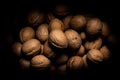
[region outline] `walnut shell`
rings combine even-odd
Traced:
[[[53,11],[54,13],[55,14],[59,16],[64,16],[70,13],[70,10],[68,6],[63,4],[57,4],[54,9]]]
[[[60,65],[57,69],[57,72],[62,75],[66,75],[67,73],[67,65],[66,64],[62,64],[64,65]]]
[[[22,55],[21,51],[22,45],[20,42],[14,42],[14,44],[12,46],[12,50],[15,55],[20,57]]]
[[[25,58],[20,58],[19,63],[21,68],[26,70],[30,68],[30,60],[24,59]]]
[[[35,26],[39,26],[44,20],[44,13],[39,11],[40,10],[32,10],[34,11],[30,11],[28,14],[27,19],[28,24],[33,27]]]
[[[54,20],[53,18],[49,24],[49,31],[51,31],[57,29],[64,30],[64,25],[62,21],[56,18],[54,18]]]
[[[48,40],[44,43],[43,48],[43,53],[46,57],[50,58],[54,58],[56,55],[52,48],[51,47],[48,41]]]
[[[102,25],[103,27],[101,20],[97,18],[91,18],[87,23],[86,31],[89,35],[93,35],[100,34],[102,31]]]
[[[22,48],[22,52],[26,55],[29,56],[34,55],[40,52],[41,48],[41,44],[40,41],[39,41],[36,39],[31,39],[27,41],[23,44]]]
[[[83,66],[84,62],[83,64],[83,60],[82,57],[78,56],[73,56],[68,60],[67,65],[68,69],[73,70],[80,70]]]
[[[49,33],[48,29],[48,25],[46,24],[41,24],[37,29],[36,33],[36,37],[41,41],[39,42],[45,42],[48,38]]]
[[[35,33],[33,29],[34,28],[29,27],[25,27],[21,29],[19,33],[19,35],[20,41],[24,43],[24,42],[29,40],[35,37]]]
[[[48,12],[46,16],[46,20],[48,23],[51,22],[52,19],[55,19],[55,17],[52,12]]]
[[[100,51],[103,55],[104,56],[104,60],[108,60],[109,59],[111,54],[110,51],[107,46],[103,45],[105,46],[102,46],[101,50],[100,48]]]
[[[103,62],[104,60],[104,56],[103,55],[99,50],[95,49],[92,49],[88,51],[87,55],[87,59],[93,63],[97,64]]]
[[[58,29],[56,30],[52,30],[50,33],[49,40],[53,46],[57,47],[58,48],[67,48],[68,44],[67,38],[66,37],[63,31],[62,31]]]
[[[104,36],[108,36],[110,33],[110,29],[107,23],[106,22],[102,22],[103,25],[102,30],[102,35]]]
[[[87,61],[87,55],[85,55],[82,57],[84,64],[84,68],[87,69],[89,68],[89,65]]]
[[[77,55],[82,57],[82,55],[83,57],[85,53],[85,49],[83,45],[82,44],[77,52]]]
[[[68,56],[65,54],[61,54],[61,56],[60,54],[56,60],[56,63],[59,64],[63,64],[67,62],[68,60]]]
[[[75,30],[69,29],[65,31],[65,34],[67,38],[68,42],[68,44],[69,48],[73,49],[77,49],[81,46],[82,42],[82,41],[79,35]]]
[[[35,69],[43,70],[49,67],[51,62],[48,58],[43,55],[38,55],[34,56],[31,60],[31,67]]]
[[[102,39],[100,38],[98,38],[92,41],[86,41],[84,46],[86,50],[95,49],[100,49],[102,45]]]
[[[72,17],[70,24],[72,28],[72,29],[77,30],[79,30],[83,28],[84,26],[85,28],[86,22],[86,18],[82,15],[76,15]]]
[[[70,15],[66,17],[63,19],[64,26],[64,30],[66,30],[70,28],[70,22],[72,18],[72,16]]]
[[[86,33],[85,32],[81,32],[80,35],[81,38],[84,42],[86,39]]]

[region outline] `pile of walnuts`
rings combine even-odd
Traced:
[[[111,34],[110,29],[107,23],[102,21],[98,18],[96,17],[92,17],[81,14],[72,14],[68,6],[62,5],[57,5],[53,10],[46,13],[43,12],[39,10],[34,10],[30,11],[26,17],[27,25],[23,26],[19,32],[19,41],[14,42],[12,46],[12,50],[15,55],[19,57],[19,63],[21,68],[27,70],[25,69],[30,70],[30,69],[35,70],[45,70],[53,72],[57,72],[61,74],[65,74],[70,71],[79,71],[83,69],[89,68],[90,64],[95,64],[95,65],[103,62],[109,59],[111,54],[106,42],[108,42],[108,38]]]

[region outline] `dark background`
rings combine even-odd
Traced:
[[[12,2],[7,0],[5,0],[0,4],[3,4],[3,6],[1,6],[1,15],[2,25],[0,31],[0,51],[1,49],[0,56],[0,71],[2,75],[1,78],[5,79],[9,78],[7,79],[27,80],[46,79],[58,79],[56,80],[65,79],[75,80],[78,79],[96,79],[94,80],[103,79],[114,79],[114,80],[118,78],[117,72],[119,72],[119,53],[120,55],[119,48],[119,42],[120,38],[118,37],[120,33],[118,25],[116,25],[116,19],[115,19],[117,15],[116,8],[117,8],[116,3],[115,1],[105,1],[99,0],[94,1],[80,0],[70,0],[66,1],[60,0],[54,1],[56,0],[48,0],[50,1],[44,0],[39,0],[41,1],[35,0],[31,1],[13,0]],[[24,20],[24,17],[27,12],[28,11],[32,9],[39,8],[40,8],[46,11],[53,7],[54,3],[55,5],[57,3],[63,3],[70,6],[74,13],[88,13],[92,14],[97,17],[106,22],[110,25],[111,31],[116,37],[117,39],[117,44],[112,45],[112,47],[110,47],[112,54],[112,56],[108,62],[98,68],[99,67],[90,70],[85,73],[84,72],[81,74],[74,74],[65,76],[53,75],[52,74],[50,75],[38,72],[30,71],[25,71],[20,69],[18,64],[17,59],[12,53],[10,48],[12,43],[17,39],[13,39],[11,38],[11,34],[13,38],[16,38],[14,37],[18,36],[18,32],[21,27],[24,23],[20,21]],[[15,17],[17,20],[14,21]],[[4,76],[6,77],[3,77]]]

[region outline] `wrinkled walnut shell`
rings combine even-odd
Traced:
[[[27,41],[35,37],[35,33],[33,28],[29,27],[25,27],[21,29],[19,33],[20,41],[23,42]]]
[[[29,25],[34,27],[35,26],[39,26],[44,20],[44,16],[43,12],[41,12],[38,10],[34,10],[30,12],[29,13],[27,17],[27,20]]]
[[[57,47],[58,48],[67,48],[68,44],[67,38],[66,37],[63,31],[62,31],[58,29],[56,30],[52,30],[50,33],[49,40],[53,46]]]
[[[70,23],[71,27],[75,30],[79,30],[83,28],[84,26],[85,28],[86,22],[86,18],[84,16],[80,15],[76,15],[74,16],[73,16]]]
[[[64,28],[64,25],[62,21],[56,18],[54,18],[54,20],[53,18],[49,24],[49,31],[51,31],[57,29],[62,30],[63,32]]]
[[[84,62],[83,64],[83,60],[82,57],[78,56],[73,56],[68,60],[67,65],[68,69],[71,70],[80,70],[83,66]]]
[[[36,33],[36,37],[41,41],[39,42],[45,42],[48,38],[49,33],[48,29],[48,25],[46,24],[40,24],[42,25],[38,26]]]
[[[93,63],[97,64],[103,62],[104,58],[103,54],[98,50],[96,49],[92,49],[88,51],[87,55],[87,59]]]
[[[51,62],[48,58],[43,55],[38,55],[34,56],[31,60],[31,67],[35,69],[43,70],[49,67]]]
[[[23,44],[22,48],[22,52],[27,56],[34,55],[40,52],[41,48],[41,44],[40,41],[39,41],[36,39],[31,39],[27,41]]]
[[[90,35],[96,35],[101,33],[102,31],[102,25],[103,27],[101,20],[97,18],[91,18],[87,23],[86,32]]]
[[[65,34],[67,38],[68,42],[68,44],[69,48],[73,49],[77,49],[81,46],[82,42],[82,41],[79,35],[75,30],[69,29],[65,31]]]

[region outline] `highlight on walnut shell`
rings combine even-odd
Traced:
[[[99,50],[95,49],[92,49],[88,51],[87,55],[87,59],[91,62],[97,64],[98,64],[104,61],[104,56],[103,55]]]
[[[38,27],[36,31],[36,36],[40,41],[41,42],[45,42],[48,38],[49,33],[48,28],[49,27],[48,24],[42,24],[39,26]]]
[[[68,44],[67,38],[66,37],[63,31],[62,31],[58,29],[57,30],[53,30],[50,32],[49,39],[50,43],[54,46],[58,48],[67,48]]]
[[[100,37],[92,41],[86,41],[84,45],[86,50],[96,49],[100,49],[102,45],[103,42],[101,38]]]
[[[31,66],[30,64],[31,68],[39,70],[44,70],[48,68],[49,68],[51,62],[48,58],[43,55],[38,55],[34,56],[31,60]]]
[[[79,35],[76,31],[72,29],[69,29],[65,31],[65,34],[67,38],[68,42],[68,47],[72,49],[77,49],[81,46],[82,42],[82,41]]]
[[[35,32],[33,28],[29,27],[25,27],[20,30],[19,35],[20,41],[24,43],[25,42],[29,40],[30,39],[34,38],[35,36]]]
[[[67,68],[71,71],[75,71],[73,70],[77,71],[75,70],[81,70],[82,69],[84,64],[83,61],[82,57],[78,56],[73,56],[68,60],[67,64]]]
[[[63,31],[64,30],[64,26],[63,22],[59,19],[58,18],[54,18],[54,20],[53,18],[49,24],[49,31],[50,31],[54,30],[59,29]]]
[[[27,56],[31,56],[35,55],[39,53],[41,49],[41,44],[39,40],[35,39],[31,39],[27,41],[23,44],[22,49],[23,54]]]
[[[105,45],[101,47],[100,51],[103,55],[104,56],[104,60],[109,60],[109,59],[111,55],[109,48]]]

